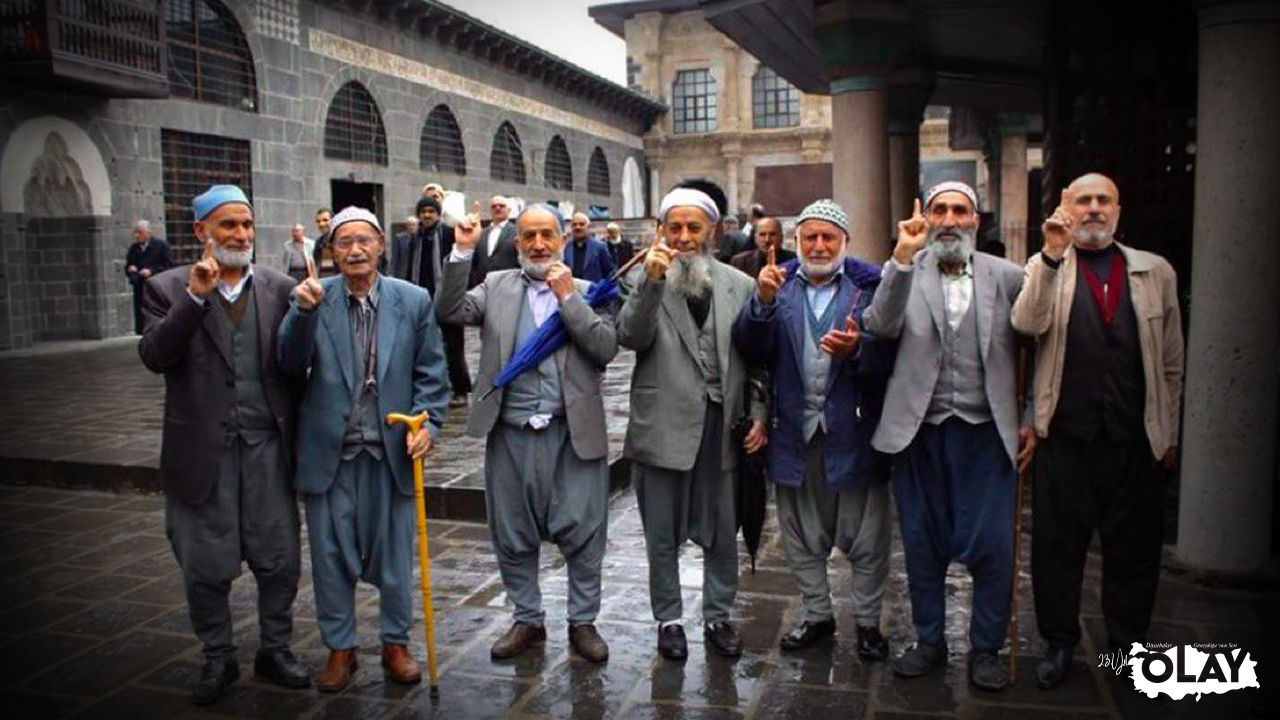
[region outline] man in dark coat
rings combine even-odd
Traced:
[[[593,282],[610,276],[614,269],[613,258],[606,243],[590,235],[590,222],[586,214],[578,212],[573,214],[570,224],[571,241],[564,244],[564,264],[570,268],[574,278]]]
[[[774,263],[781,266],[796,258],[795,253],[781,248],[782,231],[780,222],[775,218],[764,218],[755,223],[755,248],[738,253],[731,258],[730,264],[752,277],[757,277],[762,269],[769,263],[769,250],[774,249]]]
[[[197,263],[165,271],[145,283],[143,301],[144,331],[138,350],[145,367],[166,377],[166,399],[160,469],[165,492],[165,530],[182,572],[192,626],[203,644],[205,660],[193,694],[197,705],[213,704],[239,675],[229,598],[232,583],[246,561],[257,580],[260,645],[254,665],[255,675],[291,689],[310,686],[310,676],[288,648],[292,630],[291,610],[300,574],[299,516],[291,478],[295,421],[295,393],[276,361],[276,331],[286,313],[294,280],[268,267],[250,264],[254,239],[254,213],[245,194],[236,186],[216,185],[193,200],[196,236],[205,243],[204,257]]]
[[[511,219],[512,199],[501,196],[494,196],[490,201],[491,221],[489,226],[483,230],[475,251],[470,272],[469,287],[474,287],[482,283],[489,272],[518,268],[519,264],[515,238],[515,222]],[[478,207],[472,210],[478,212]]]
[[[170,245],[164,240],[152,237],[149,220],[139,220],[134,227],[135,242],[127,250],[125,274],[133,289],[134,331],[138,334],[142,333],[142,314],[141,310],[142,288],[147,279],[173,267],[174,263]]]

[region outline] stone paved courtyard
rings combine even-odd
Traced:
[[[1086,638],[1074,676],[1056,692],[1037,691],[1029,678],[1034,655],[1042,649],[1036,636],[1025,560],[1022,580],[1020,681],[1002,694],[981,693],[964,682],[968,589],[964,573],[955,567],[948,582],[951,661],[947,670],[912,682],[895,679],[883,664],[865,665],[852,652],[852,632],[802,653],[781,653],[776,641],[798,611],[795,588],[784,568],[775,533],[767,534],[756,574],[750,575],[746,554],[736,613],[746,653],[733,662],[703,652],[700,631],[690,631],[691,655],[683,665],[658,658],[648,606],[643,541],[633,494],[620,493],[613,500],[600,629],[611,645],[611,660],[598,667],[569,655],[564,626],[565,574],[555,549],[547,545],[543,561],[549,636],[544,648],[513,661],[491,662],[487,648],[510,620],[484,525],[438,520],[430,525],[441,675],[441,699],[433,706],[423,686],[408,689],[383,682],[377,660],[376,591],[362,586],[359,599],[361,668],[354,685],[338,695],[280,689],[251,679],[250,664],[257,642],[254,584],[247,572],[235,585],[232,601],[244,675],[220,703],[205,710],[190,705],[188,687],[198,667],[199,649],[186,616],[178,570],[162,534],[162,501],[156,496],[0,486],[0,704],[5,718],[409,718],[895,718],[1048,718],[1193,717],[1220,720],[1248,717],[1262,691],[1246,690],[1194,700],[1149,700],[1094,667],[1099,640],[1097,557],[1090,562],[1085,590]],[[1210,592],[1165,575],[1151,640],[1169,642],[1238,642],[1258,658],[1262,688],[1276,675],[1267,667],[1280,633],[1280,617],[1273,599],[1246,593]],[[304,553],[304,577],[297,603],[294,648],[314,671],[327,655],[316,630],[309,567]],[[896,549],[883,618],[895,651],[912,641],[901,552]],[[686,616],[691,628],[698,619],[700,578],[696,550],[685,552]],[[847,588],[848,570],[833,559],[837,588]],[[848,628],[848,605],[837,601],[842,630]],[[413,652],[426,658],[420,636]]]

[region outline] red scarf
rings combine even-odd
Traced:
[[[1084,273],[1096,306],[1106,327],[1110,328],[1113,324],[1122,288],[1121,283],[1126,282],[1124,261],[1121,253],[1117,251],[1113,254],[1106,284],[1102,283],[1094,271],[1091,264],[1082,258],[1077,257],[1077,261]]]

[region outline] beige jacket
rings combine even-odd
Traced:
[[[1183,338],[1175,272],[1168,262],[1158,255],[1117,244],[1125,259],[1132,303],[1137,317],[1146,389],[1144,423],[1154,456],[1158,459],[1178,443],[1179,415],[1183,381]],[[1059,268],[1055,269],[1044,263],[1042,254],[1036,253],[1026,265],[1023,287],[1013,306],[1012,325],[1020,332],[1038,338],[1034,380],[1035,415],[1034,426],[1038,436],[1045,439],[1059,398],[1069,318],[1076,286],[1077,259],[1073,248],[1068,248]]]

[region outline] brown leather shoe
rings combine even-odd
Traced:
[[[519,622],[515,622],[507,632],[495,642],[491,649],[491,658],[496,659],[505,659],[517,656],[533,645],[544,641],[546,637],[545,626],[534,626]]]
[[[386,676],[399,684],[415,684],[421,682],[421,671],[418,664],[408,651],[406,645],[384,644],[382,650],[382,663]]]
[[[574,650],[585,659],[597,663],[601,663],[607,660],[609,652],[607,644],[602,638],[593,624],[589,622],[570,626],[569,631],[569,641]]]
[[[339,692],[349,684],[352,674],[356,671],[358,664],[355,648],[342,650],[331,650],[328,660],[316,679],[316,686],[320,692],[328,693]]]

